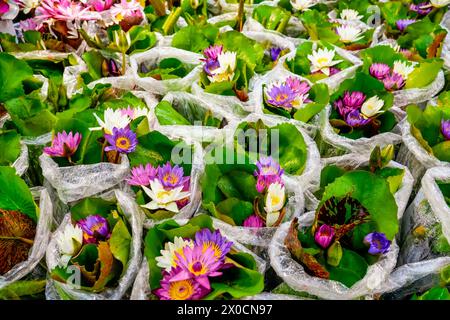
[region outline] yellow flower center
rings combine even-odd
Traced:
[[[276,101],[279,102],[287,99],[288,95],[286,94],[278,94],[276,97]]]
[[[329,60],[325,57],[322,57],[317,59],[317,63],[320,65],[323,65],[327,63],[328,61]]]
[[[170,284],[169,293],[170,298],[173,300],[186,300],[190,298],[193,295],[194,291],[194,287],[192,281],[193,280],[188,279],[187,280],[177,281]]]
[[[271,202],[272,206],[274,206],[279,203],[281,199],[280,198],[279,196],[275,195],[274,194],[271,198]]]
[[[116,147],[119,148],[124,149],[128,149],[131,145],[131,144],[130,140],[126,137],[119,137],[116,141]]]
[[[206,274],[208,270],[207,269],[202,262],[198,261],[193,261],[193,262],[189,264],[189,270],[193,275],[197,276]]]
[[[222,253],[221,249],[220,248],[216,243],[212,242],[204,242],[203,245],[203,253],[207,251],[208,248],[212,248],[214,251],[214,256],[218,259],[221,257]]]
[[[171,191],[169,190],[163,190],[165,189],[158,191],[156,195],[157,195],[158,199],[161,199],[165,197],[165,196],[169,196]]]
[[[172,174],[166,174],[163,178],[164,182],[166,182],[172,184],[176,184],[178,181],[178,177],[176,175]]]

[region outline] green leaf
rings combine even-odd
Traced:
[[[99,198],[89,197],[91,198],[86,198],[82,200],[75,205],[71,209],[71,216],[74,221],[78,221],[87,217],[93,214],[97,214],[103,216],[101,217],[107,218],[109,213],[118,208],[114,202],[109,201]]]
[[[253,203],[244,201],[236,198],[227,198],[227,199],[217,204],[216,208],[218,212],[224,215],[231,217],[235,223],[235,224],[240,226],[243,225],[244,220],[248,218],[249,216],[253,214]]]
[[[419,66],[415,68],[413,72],[409,75],[406,81],[405,89],[416,88],[422,88],[427,86],[431,84],[436,78],[438,73],[441,69],[443,65],[443,60],[439,59],[431,59],[429,60],[424,60],[420,62]]]
[[[355,252],[347,249],[343,249],[343,253],[339,265],[336,267],[329,265],[326,267],[330,274],[330,280],[338,281],[342,283],[350,289],[355,283],[364,278],[367,272],[368,265],[364,258],[359,255]]]
[[[46,280],[20,280],[12,283],[0,289],[0,300],[18,300],[22,297],[32,296],[41,293],[45,290],[46,284]]]
[[[85,244],[77,255],[71,259],[71,262],[79,266],[83,266],[84,267],[86,271],[93,271],[94,269],[99,256],[99,252],[97,246],[94,244]]]
[[[129,256],[130,246],[132,238],[130,233],[124,222],[120,219],[119,219],[113,229],[109,243],[111,252],[114,257],[121,262],[124,270],[128,262]]]
[[[172,46],[176,48],[182,49],[193,52],[200,53],[205,49],[214,43],[219,33],[219,28],[210,25],[200,26],[192,25],[183,28],[176,32],[172,40]]]
[[[5,210],[18,211],[26,215],[36,223],[37,221],[37,214],[38,210],[31,193],[27,185],[21,178],[17,176],[14,168],[8,167],[0,167],[0,185],[2,186],[0,189],[0,208]]]
[[[91,76],[92,80],[97,80],[103,77],[102,72],[102,64],[104,60],[104,58],[102,54],[97,50],[90,50],[92,51],[85,52],[82,56],[82,57],[86,64],[88,69],[88,74]]]
[[[25,93],[23,86],[24,81],[33,77],[33,72],[26,62],[17,59],[11,55],[6,53],[0,52],[0,103],[8,100],[14,98],[19,97],[24,95]]]
[[[3,150],[0,153],[0,166],[5,166],[12,165],[19,156],[21,151],[20,136],[17,132],[13,131],[6,131],[2,133],[0,131],[0,150]]]
[[[175,110],[169,102],[165,101],[161,101],[155,108],[155,114],[158,119],[159,124],[162,125],[190,125],[191,123],[179,113]]]
[[[439,287],[434,287],[426,292],[420,296],[414,295],[411,300],[450,300],[450,293],[448,289],[444,287],[445,288]]]
[[[392,194],[394,194],[399,190],[402,185],[403,178],[405,173],[405,169],[395,168],[386,167],[376,172],[376,174],[383,178],[385,178],[389,184],[390,190]]]
[[[432,148],[434,156],[440,160],[443,161],[450,162],[450,141],[445,141],[436,145]]]

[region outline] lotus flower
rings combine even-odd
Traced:
[[[307,56],[311,63],[311,73],[319,72],[319,71],[328,76],[330,76],[330,68],[343,61],[341,60],[334,60],[335,54],[335,50],[324,48],[319,48],[318,50],[314,50],[311,54]]]
[[[153,201],[141,206],[151,210],[155,210],[161,208],[175,213],[179,212],[179,208],[176,202],[183,199],[187,198],[190,194],[189,192],[183,192],[183,186],[177,187],[173,189],[166,190],[158,179],[156,179],[150,182],[150,189],[144,186],[141,186],[145,192]]]
[[[189,278],[182,280],[176,281],[172,280],[177,277],[179,273],[183,271],[182,267],[172,269],[169,273],[165,273],[163,278],[160,283],[161,288],[153,291],[161,300],[197,300],[201,299],[207,295],[210,291],[203,286],[194,278]]]
[[[373,63],[370,67],[369,69],[370,75],[374,77],[379,80],[383,80],[384,78],[390,74],[390,68],[387,64],[381,63]]]
[[[26,14],[30,13],[30,11],[34,9],[38,6],[41,1],[39,0],[15,0],[15,1],[22,11]]]
[[[393,74],[389,75],[382,80],[383,83],[386,90],[391,91],[398,90],[404,87],[405,83],[404,79],[403,78],[400,74],[396,73],[391,73]]]
[[[384,101],[376,96],[374,96],[365,101],[361,108],[361,113],[364,117],[369,118],[373,117],[381,113],[384,113],[382,109],[384,105]]]
[[[341,26],[336,27],[336,32],[340,38],[340,41],[347,44],[356,42],[364,38],[362,37],[363,32],[360,28],[348,25],[343,25]]]
[[[364,17],[360,15],[359,16],[359,12],[355,10],[351,9],[345,9],[340,12],[340,17],[342,20],[353,21],[359,21]]]
[[[310,88],[309,84],[305,81],[301,81],[299,78],[290,76],[286,79],[285,84],[289,86],[291,89],[296,95],[300,95],[304,97],[307,96],[308,92],[309,92]]]
[[[366,97],[363,93],[359,91],[355,91],[351,92],[346,91],[345,93],[344,91],[343,101],[346,106],[351,108],[352,109],[356,109],[362,106],[366,98]]]
[[[397,60],[397,61],[394,62],[393,73],[399,74],[404,80],[408,79],[409,75],[414,71],[414,66],[411,64],[410,64],[407,62]]]
[[[134,152],[138,143],[137,136],[133,131],[128,128],[119,129],[114,127],[112,135],[105,134],[105,138],[110,145],[110,146],[105,147],[105,151],[116,151],[120,153],[129,153]]]
[[[411,4],[410,6],[410,10],[418,13],[418,14],[423,16],[428,14],[431,12],[432,8],[432,7],[429,2],[422,2],[424,3],[415,4]]]
[[[316,243],[322,247],[324,249],[328,248],[332,241],[334,237],[335,233],[334,228],[325,224],[322,224],[315,233],[314,238]]]
[[[215,82],[230,81],[233,79],[235,73],[237,56],[236,52],[223,52],[219,54],[217,59],[219,66],[215,69],[213,71],[211,76],[208,76],[208,78],[211,82]]]
[[[364,241],[364,243],[368,244],[370,246],[368,251],[370,255],[384,254],[388,252],[390,248],[391,241],[387,239],[384,233],[374,232],[365,236]]]
[[[99,241],[103,241],[109,239],[111,235],[110,232],[108,222],[105,218],[99,215],[91,215],[86,218],[79,220],[77,224],[83,231],[83,235],[84,243],[98,243]]]
[[[81,21],[101,19],[97,13],[90,11],[90,7],[84,7],[82,3],[78,2],[74,2],[69,0],[43,0],[40,5],[35,11],[35,18],[37,21],[44,22],[51,24],[55,21]]]
[[[282,177],[284,170],[280,166],[273,158],[269,156],[270,157],[262,157],[256,162],[257,170],[253,173],[257,178],[256,190],[261,193],[273,183],[278,183],[282,184]]]
[[[72,256],[77,254],[81,248],[83,241],[83,232],[81,228],[77,225],[73,226],[70,222],[65,227],[62,233],[58,234],[56,240],[59,250],[61,254],[61,262],[64,267],[67,265]]]
[[[112,16],[116,23],[120,22],[127,19],[130,20],[134,20],[134,19],[138,20],[143,18],[143,9],[139,2],[135,0],[121,0],[120,3],[114,4],[110,11]]]
[[[261,219],[258,215],[254,214],[252,215],[251,215],[246,219],[244,220],[243,225],[244,227],[253,228],[260,228],[265,226],[264,220]]]
[[[172,167],[169,161],[163,166],[158,168],[158,178],[160,182],[164,187],[166,189],[171,189],[179,187],[184,185],[186,181],[190,177],[184,177],[184,172],[183,168],[176,165]]]
[[[88,0],[88,2],[87,2],[95,11],[100,12],[110,9],[114,1],[112,0]]]
[[[123,113],[121,109],[114,110],[108,107],[104,113],[104,121],[102,120],[94,113],[94,117],[96,118],[98,123],[101,127],[90,128],[91,131],[98,130],[104,130],[105,133],[111,135],[114,128],[118,129],[122,129],[128,127],[131,121],[130,117],[126,114]]]
[[[134,120],[138,118],[143,116],[147,117],[149,113],[149,110],[146,108],[145,107],[141,108],[133,108],[129,106],[125,109],[120,109],[122,115],[127,116],[132,120]]]
[[[313,0],[290,0],[290,2],[293,8],[297,11],[305,11],[316,4]]]
[[[408,26],[416,22],[416,20],[414,19],[401,19],[396,22],[397,29],[403,32]]]
[[[158,169],[153,167],[151,164],[146,164],[145,167],[142,165],[132,168],[131,173],[131,177],[127,179],[127,183],[130,185],[139,186],[146,186],[150,185],[150,182],[156,178],[158,171]]]
[[[44,147],[43,152],[53,157],[65,157],[70,159],[76,152],[81,141],[82,135],[78,133],[73,134],[71,130],[68,135],[64,130],[62,133],[57,133],[57,135],[53,138],[51,147]]]
[[[270,89],[266,91],[266,98],[267,96],[266,102],[271,105],[278,107],[283,107],[281,108],[289,109],[293,107],[293,103],[296,98],[296,94],[291,88],[291,87],[285,84],[279,85],[273,85]]]
[[[202,247],[205,253],[209,248],[213,249],[215,258],[222,261],[226,258],[225,257],[229,252],[233,244],[230,240],[229,242],[227,238],[222,236],[220,230],[211,231],[205,228],[196,233],[195,238],[195,245]]]
[[[269,227],[273,226],[277,221],[280,215],[280,211],[284,206],[286,197],[285,192],[285,187],[278,183],[272,183],[268,188],[266,197],[264,210],[265,210],[267,214],[266,221],[266,226]]]
[[[360,111],[356,109],[346,115],[345,122],[350,126],[356,128],[361,127],[366,125],[372,121],[372,118],[366,118],[366,117],[362,115]]]
[[[9,11],[10,7],[10,6],[6,0],[0,0],[0,16],[1,16]]]
[[[441,131],[444,137],[447,141],[450,140],[450,120],[442,120],[441,125]]]
[[[184,248],[188,246],[192,248],[194,244],[192,240],[184,240],[183,238],[175,236],[174,238],[174,242],[166,242],[163,250],[160,250],[161,256],[154,258],[157,262],[157,267],[164,268],[166,272],[169,272],[172,268],[177,266],[177,260],[176,253],[182,254]]]

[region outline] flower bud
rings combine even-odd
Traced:
[[[332,266],[337,267],[340,263],[343,254],[343,250],[341,245],[339,241],[336,241],[328,248],[327,253],[327,263]]]

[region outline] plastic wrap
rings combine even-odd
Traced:
[[[283,243],[288,233],[290,223],[286,222],[277,229],[269,247],[269,253],[271,265],[277,274],[293,289],[299,292],[304,292],[322,299],[339,300],[344,300],[357,299],[371,294],[386,280],[396,264],[399,249],[395,239],[392,243],[389,252],[381,257],[378,262],[370,265],[364,278],[359,281],[349,288],[339,282],[320,278],[308,275],[305,271],[302,265],[293,259],[289,251]],[[303,215],[299,218],[299,227],[309,226],[313,223],[315,216],[315,212],[310,212]]]
[[[378,145],[381,147],[390,144],[396,145],[401,143],[402,139],[400,126],[399,123],[404,116],[404,112],[396,107],[389,108],[396,118],[398,123],[391,132],[381,133],[370,138],[366,138],[352,139],[341,136],[335,132],[329,121],[329,116],[331,113],[331,106],[329,105],[320,113],[320,136],[321,140],[318,142],[319,148],[323,157],[331,157],[341,155],[348,153],[355,153],[368,156],[373,149]]]
[[[263,44],[269,42],[272,46],[280,48],[283,50],[289,49],[290,54],[296,50],[294,43],[286,37],[272,32],[262,31],[244,31],[243,34],[248,38],[252,39],[257,42]]]
[[[320,80],[315,83],[323,83],[327,85],[331,93],[337,90],[342,82],[347,79],[353,77],[357,69],[362,65],[362,61],[351,52],[335,46],[334,47],[335,52],[343,58],[353,64],[353,66],[343,70],[336,74],[321,80]],[[296,50],[295,50],[280,59],[280,65],[284,65],[284,62],[295,58]],[[299,41],[299,45],[300,44],[305,41]],[[313,48],[314,50],[317,46],[317,43]],[[288,71],[292,75],[296,75],[289,71]]]
[[[403,142],[398,153],[396,160],[401,163],[408,167],[411,171],[413,176],[417,183],[419,183],[421,178],[427,169],[434,167],[446,167],[450,168],[450,163],[438,159],[434,156],[428,153],[411,133],[411,127],[409,123],[406,118],[402,125],[402,134]]]
[[[221,9],[222,14],[223,13],[234,12],[238,12],[239,6],[239,1],[236,3],[230,3],[226,0],[218,0],[217,2]],[[272,1],[268,0],[262,2],[258,4],[244,4],[244,9],[245,13],[250,14],[253,10],[255,6],[262,4],[273,4],[277,5],[278,1]]]
[[[274,300],[307,300],[305,299],[297,296],[285,294],[276,294],[268,292],[264,292],[262,293],[257,295],[244,298],[243,300],[263,300],[267,301]]]
[[[277,31],[271,30],[266,29],[262,24],[255,19],[250,16],[247,16],[243,27],[243,31],[263,31],[274,34],[280,36],[284,36],[284,32],[289,39],[294,41],[303,34],[306,30],[300,20],[295,16],[291,16],[283,34]],[[273,4],[268,4],[271,6],[276,6]]]
[[[48,180],[52,187],[57,190],[59,198],[65,203],[76,201],[105,191],[114,187],[124,180],[129,173],[129,160],[125,155],[121,155],[120,164],[116,164],[104,162],[90,165],[79,165],[64,167],[59,167],[57,163],[48,155],[42,154],[39,158],[43,176]]]
[[[150,270],[149,269],[147,259],[144,257],[138,273],[135,280],[131,294],[130,300],[148,300],[148,296],[151,294],[151,290],[149,283]],[[267,266],[266,262],[254,253],[238,242],[238,240],[233,237],[229,235],[223,234],[229,239],[227,240],[233,241],[233,248],[238,251],[246,253],[251,255],[255,259],[257,267],[258,272],[264,274],[268,266]],[[184,219],[175,221],[180,225],[184,225],[190,220]]]
[[[39,200],[39,215],[36,228],[36,232],[33,245],[29,253],[28,259],[16,265],[4,275],[0,277],[0,289],[22,278],[34,270],[43,257],[46,251],[51,231],[52,215],[52,203],[46,189],[42,188],[34,196],[35,200]]]
[[[21,144],[21,149],[19,157],[18,157],[12,165],[15,169],[18,176],[22,176],[27,170],[29,166],[28,151],[26,144],[22,143]]]
[[[443,44],[442,48],[441,57],[444,61],[444,66],[448,71],[450,68],[450,11],[447,11],[443,17],[441,23],[441,27],[446,29],[448,33],[445,38]]]
[[[62,283],[49,278],[47,279],[46,296],[47,300],[57,300],[61,299],[58,293],[59,289],[63,292],[65,296],[78,300],[118,300],[122,298],[127,291],[132,285],[135,277],[141,264],[142,258],[141,248],[142,242],[142,217],[137,205],[129,195],[117,189],[114,193],[114,197],[124,213],[131,226],[131,231],[132,239],[130,251],[130,255],[126,270],[122,275],[115,288],[108,288],[100,293],[91,293],[80,290],[68,284]],[[51,239],[46,252],[46,261],[49,270],[53,270],[60,261],[61,255],[56,240],[63,231],[66,225],[71,222],[71,215],[68,213],[56,231],[52,234]],[[107,200],[111,200],[108,197],[104,196]]]
[[[136,83],[146,91],[156,94],[163,95],[171,91],[179,91],[188,90],[192,83],[198,81],[202,69],[200,63],[201,55],[188,51],[170,47],[164,47],[164,49],[157,47],[144,52],[131,56],[131,70]],[[139,69],[141,64],[145,64],[150,69],[160,62],[161,60],[167,58],[176,58],[186,64],[194,65],[194,68],[183,78],[164,80],[157,80],[151,77],[141,77],[139,74]]]
[[[201,196],[200,177],[204,169],[203,156],[203,151],[200,144],[194,141],[189,141],[189,139],[182,139],[188,144],[192,144],[194,148],[192,159],[192,167],[190,175],[190,189],[189,203],[173,216],[169,219],[187,219],[191,218],[198,209],[200,205],[201,200]],[[144,219],[144,225],[146,228],[150,228],[156,224],[158,224],[168,219],[161,220],[157,221],[149,218]],[[167,135],[169,138],[174,139],[174,136]]]

